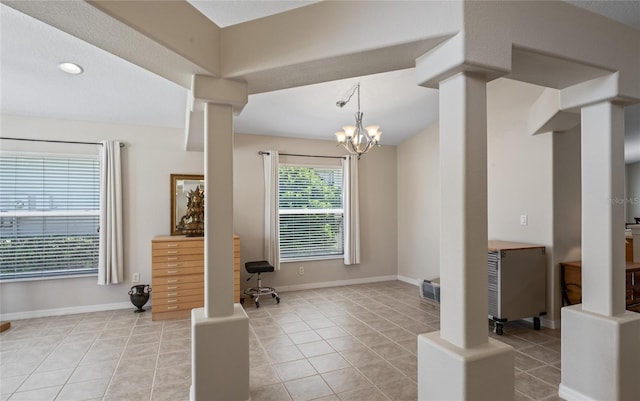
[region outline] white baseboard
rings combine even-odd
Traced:
[[[540,325],[543,327],[551,329],[559,329],[560,327],[561,321],[559,320],[552,320],[543,316],[541,317],[540,318]],[[523,320],[529,322],[533,324],[533,318],[525,318],[521,320]]]
[[[277,287],[278,292],[294,291],[314,289],[325,288],[330,287],[350,285],[371,283],[389,281],[393,281],[398,279],[398,275],[388,275],[386,276],[381,276],[355,279],[332,281],[301,284],[297,285],[281,286]]]
[[[71,307],[48,309],[10,313],[5,313],[0,315],[0,320],[4,321],[19,320],[25,319],[45,317],[66,315],[97,312],[112,310],[127,309],[136,309],[130,302],[120,302],[118,303],[92,305],[87,305]]]
[[[540,319],[541,321],[541,325],[548,328],[553,329],[560,329],[561,325],[561,320],[552,320],[545,317],[541,317]]]
[[[559,386],[558,396],[562,399],[567,400],[579,400],[588,401],[595,400],[577,391],[566,386],[561,383]]]
[[[401,275],[398,275],[397,278],[400,282],[401,281],[417,286],[420,286],[423,281],[422,279],[415,279]]]

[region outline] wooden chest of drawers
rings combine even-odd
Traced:
[[[153,239],[152,244],[152,320],[160,320],[189,317],[191,309],[202,307],[204,303],[204,239],[200,237],[168,236],[160,236]],[[239,302],[239,268],[240,260],[239,237],[234,235],[234,302]]]

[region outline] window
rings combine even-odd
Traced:
[[[279,210],[280,260],[293,260],[335,257],[342,257],[344,250],[343,242],[344,220],[342,174],[342,167],[328,166],[317,167],[296,165],[279,165]]]
[[[0,280],[8,280],[97,273],[99,248],[99,182],[100,170],[98,158],[32,155],[0,155]]]

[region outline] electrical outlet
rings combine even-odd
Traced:
[[[299,269],[299,275],[304,275],[304,266],[300,266]]]
[[[133,273],[131,282],[134,283],[138,283],[140,280],[140,273]]]
[[[528,216],[525,214],[524,214],[520,216],[520,224],[524,226],[528,225]]]

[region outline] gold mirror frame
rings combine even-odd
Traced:
[[[203,175],[171,174],[170,179],[171,219],[171,235],[183,235],[184,233],[176,227],[181,218],[186,214],[187,196],[188,192],[199,185],[203,189],[205,184]]]

